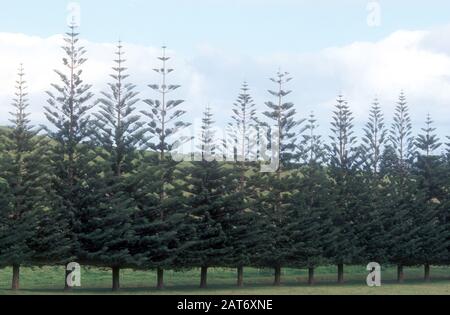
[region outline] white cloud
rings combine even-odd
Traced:
[[[190,113],[187,119],[193,121],[208,103],[213,107],[219,122],[224,125],[230,115],[230,108],[236,97],[242,80],[248,80],[259,109],[263,110],[264,103],[269,97],[267,90],[273,87],[268,78],[281,68],[290,72],[295,79],[290,87],[294,90],[291,98],[296,104],[299,115],[304,117],[313,109],[319,118],[323,132],[327,132],[335,96],[342,92],[348,100],[357,117],[358,128],[365,121],[370,104],[375,96],[379,97],[389,122],[399,93],[403,89],[407,94],[417,132],[428,111],[434,116],[441,134],[450,134],[448,119],[450,113],[450,27],[426,31],[399,31],[378,42],[357,42],[341,47],[331,47],[317,52],[301,53],[289,52],[269,55],[247,56],[238,53],[236,48],[231,53],[206,44],[198,46],[194,56],[184,56],[174,51],[170,51],[172,65],[176,70],[172,78],[175,82],[183,85],[176,96],[186,99],[185,107]],[[46,99],[45,92],[57,78],[51,69],[61,69],[61,35],[45,38],[33,37],[22,34],[0,33],[0,124],[7,123],[7,112],[13,90],[16,70],[20,62],[24,63],[26,69],[34,123],[45,123],[42,107]],[[157,56],[160,52],[160,48],[125,44],[129,71],[131,75],[130,79],[138,85],[142,98],[152,97],[151,89],[145,88],[147,84],[158,82],[157,74],[152,71],[158,64]],[[82,42],[87,47],[89,60],[85,68],[85,81],[93,84],[95,93],[105,88],[114,55],[115,43],[102,43]]]

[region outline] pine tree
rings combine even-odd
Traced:
[[[102,92],[103,97],[99,99],[100,109],[99,113],[94,113],[95,119],[95,142],[100,150],[99,154],[104,164],[103,175],[98,178],[100,182],[95,193],[97,202],[90,208],[89,215],[90,220],[84,229],[80,238],[83,256],[93,265],[112,268],[113,276],[113,290],[117,291],[120,287],[120,267],[132,265],[132,259],[129,250],[135,240],[134,232],[132,228],[132,218],[138,207],[130,191],[133,186],[134,175],[133,162],[137,157],[137,148],[140,142],[144,140],[145,129],[143,127],[143,123],[139,122],[140,116],[136,115],[136,104],[139,100],[133,84],[127,82],[128,75],[126,71],[123,47],[119,41],[112,76],[113,82],[109,83],[109,92]]]
[[[442,144],[436,134],[432,119],[428,113],[426,121],[426,127],[422,129],[423,133],[418,136],[416,142],[416,147],[420,150],[414,168],[414,174],[418,183],[418,191],[416,195],[422,197],[421,199],[417,198],[420,206],[419,210],[414,216],[415,221],[420,230],[415,234],[419,239],[419,247],[415,256],[419,263],[424,263],[424,277],[426,281],[430,280],[430,268],[431,264],[438,264],[445,260],[446,251],[448,244],[446,232],[448,227],[443,219],[446,211],[441,208],[441,203],[445,200],[447,193],[444,188],[446,179],[445,176],[445,166],[442,157],[433,154]]]
[[[1,218],[3,229],[0,235],[1,243],[0,260],[2,265],[13,265],[13,270],[12,289],[15,290],[19,289],[19,275],[20,265],[31,262],[32,252],[29,246],[29,241],[33,237],[34,215],[33,197],[38,197],[29,195],[30,191],[36,183],[34,177],[29,173],[33,171],[30,166],[36,167],[36,164],[30,165],[30,155],[34,150],[33,136],[35,138],[36,133],[29,124],[28,115],[25,111],[28,107],[27,100],[26,84],[24,80],[24,71],[21,64],[18,73],[18,79],[16,82],[16,89],[15,98],[13,104],[15,111],[11,113],[12,119],[9,120],[13,125],[11,130],[5,140],[6,145],[1,163],[2,173],[2,177],[6,179],[10,198],[5,199],[11,201],[9,209],[2,209]]]
[[[354,126],[353,122],[354,118],[347,101],[344,100],[342,95],[339,95],[337,100],[336,109],[335,109],[331,128],[332,134],[330,137],[331,141],[331,146],[327,146],[329,153],[331,166],[339,170],[342,176],[350,175],[353,170],[358,166],[357,161],[359,153],[356,147],[356,137],[353,130]]]
[[[335,184],[334,190],[336,201],[336,209],[333,215],[333,221],[334,225],[337,229],[337,239],[331,247],[327,249],[328,255],[338,266],[338,283],[344,282],[344,264],[349,263],[354,263],[356,258],[359,257],[361,249],[353,240],[357,239],[358,227],[356,220],[358,217],[358,194],[361,187],[358,181],[357,170],[359,166],[359,151],[357,148],[356,137],[353,130],[353,122],[354,118],[347,102],[340,94],[337,100],[336,108],[334,112],[331,130],[331,145],[326,147],[329,151],[330,165],[330,172]]]
[[[51,189],[47,186],[48,175],[46,165],[48,166],[47,143],[45,139],[38,135],[39,131],[30,124],[28,109],[27,87],[24,77],[24,70],[21,64],[18,73],[15,97],[12,105],[14,109],[11,113],[11,128],[3,138],[4,147],[1,154],[0,177],[4,178],[8,187],[10,204],[9,208],[1,209],[0,219],[3,227],[0,233],[0,261],[2,265],[13,265],[12,290],[19,290],[19,278],[20,266],[24,264],[32,264],[34,253],[32,245],[36,235],[40,214],[47,209],[48,204],[46,198],[51,195]]]
[[[275,272],[274,285],[281,285],[281,267],[288,261],[291,246],[289,237],[285,232],[285,227],[288,220],[287,214],[289,207],[286,202],[290,191],[284,172],[293,164],[296,153],[296,146],[297,136],[299,132],[298,128],[303,121],[296,120],[296,111],[294,108],[294,104],[285,100],[291,92],[290,90],[285,90],[285,85],[290,82],[292,78],[286,73],[278,72],[276,77],[270,80],[275,83],[277,87],[276,91],[269,90],[269,93],[276,98],[276,102],[269,101],[265,103],[269,110],[263,113],[273,124],[272,135],[274,130],[278,135],[271,139],[271,148],[275,153],[276,158],[279,158],[280,166],[272,173],[268,173],[262,176],[260,180],[262,193],[258,196],[260,205],[260,211],[264,212],[268,223],[271,241],[266,245],[267,251],[263,258],[263,264],[273,267]]]
[[[375,99],[373,103],[370,111],[369,120],[366,125],[364,129],[364,135],[363,140],[362,151],[364,156],[365,166],[369,169],[375,174],[377,174],[379,170],[379,166],[381,159],[382,151],[385,146],[387,142],[387,131],[385,128],[384,117],[381,111],[379,104],[378,99]]]
[[[249,92],[249,88],[247,82],[243,82],[241,89],[241,92],[233,106],[233,113],[232,118],[233,122],[229,124],[231,143],[231,145],[235,154],[235,160],[241,165],[241,176],[240,180],[241,186],[245,184],[245,166],[248,161],[255,158],[256,156],[254,140],[255,135],[252,132],[255,128],[257,118],[256,117],[256,106]]]
[[[163,47],[163,55],[158,58],[162,63],[161,68],[153,70],[161,75],[161,83],[149,85],[149,87],[160,95],[160,99],[147,99],[143,101],[149,106],[150,110],[141,112],[149,119],[148,128],[151,136],[155,137],[154,142],[150,143],[149,148],[158,155],[157,165],[160,170],[160,174],[158,191],[159,201],[159,223],[164,230],[155,232],[166,236],[161,236],[159,244],[160,249],[159,262],[155,261],[157,272],[157,288],[163,288],[163,280],[164,268],[170,258],[171,251],[168,251],[169,243],[175,241],[171,235],[170,221],[171,217],[176,211],[171,202],[171,194],[174,194],[172,200],[176,201],[174,188],[176,178],[175,174],[178,163],[172,159],[169,155],[171,151],[177,148],[187,141],[186,137],[180,136],[179,132],[190,125],[179,119],[185,114],[185,110],[180,110],[179,106],[185,101],[181,100],[168,100],[168,95],[181,87],[177,85],[168,84],[167,80],[167,76],[175,70],[167,67],[167,62],[171,59],[166,54],[166,47]],[[178,133],[178,139],[173,139]]]
[[[360,247],[365,248],[364,257],[369,261],[385,262],[387,258],[385,250],[384,241],[386,236],[381,215],[384,204],[383,193],[386,193],[382,188],[384,184],[383,178],[380,174],[380,170],[385,147],[388,139],[384,121],[384,117],[379,104],[378,99],[375,99],[369,114],[369,119],[365,126],[364,131],[363,142],[361,146],[361,150],[363,167],[363,189],[362,193],[358,198],[367,200],[365,204],[361,204],[361,232],[359,242]]]
[[[404,278],[404,266],[415,265],[413,254],[419,245],[417,235],[418,228],[415,224],[413,218],[414,214],[420,207],[420,203],[422,198],[418,195],[417,184],[410,175],[404,176],[400,175],[398,167],[400,165],[396,150],[389,146],[383,155],[383,159],[380,170],[385,178],[380,194],[384,200],[380,204],[380,215],[383,226],[384,237],[376,242],[384,245],[377,250],[383,249],[383,253],[381,253],[390,263],[397,264],[397,278],[398,282],[403,282]]]
[[[227,207],[227,220],[223,224],[227,237],[228,247],[234,249],[228,255],[225,263],[231,267],[237,266],[237,284],[239,287],[243,286],[243,280],[244,266],[250,265],[252,260],[253,254],[257,252],[262,236],[261,234],[263,230],[258,228],[259,220],[259,215],[253,208],[252,188],[248,181],[250,181],[249,174],[253,172],[256,173],[258,149],[257,146],[257,133],[258,125],[256,114],[256,106],[249,92],[248,84],[245,81],[242,86],[241,91],[236,101],[233,105],[233,110],[232,121],[229,125],[229,133],[231,141],[228,145],[233,149],[234,157],[233,163],[228,174],[230,179],[227,183],[228,189],[230,195]],[[251,229],[247,228],[250,226],[254,227]]]
[[[306,123],[302,137],[299,147],[299,162],[304,165],[311,165],[316,166],[321,164],[326,161],[326,152],[321,135],[317,134],[317,130],[319,126],[315,114],[311,112]]]
[[[406,263],[410,264],[409,258],[404,255],[406,247],[412,248],[416,245],[411,241],[407,242],[404,236],[410,233],[412,228],[408,219],[411,214],[412,208],[406,208],[409,202],[407,199],[415,192],[414,184],[411,180],[410,175],[411,162],[414,157],[414,138],[412,135],[412,125],[409,110],[404,92],[402,91],[399,96],[399,100],[395,109],[394,119],[390,132],[390,139],[391,145],[396,155],[397,164],[387,172],[390,174],[391,191],[389,195],[391,195],[390,204],[385,211],[388,211],[386,219],[393,222],[386,231],[396,235],[389,240],[392,244],[392,248],[390,249],[391,261],[398,263],[397,269],[398,281],[402,282],[404,277],[403,266]],[[396,243],[392,242],[397,238]]]
[[[212,126],[214,122],[209,106],[204,113],[199,144],[199,154],[201,157],[201,161],[192,162],[192,166],[185,168],[186,176],[189,211],[190,217],[195,227],[195,236],[190,247],[185,250],[183,256],[189,266],[201,266],[201,278],[200,285],[203,289],[207,284],[207,271],[209,267],[213,267],[222,266],[226,257],[231,249],[227,247],[227,236],[223,224],[227,219],[227,205],[229,185],[228,178],[228,173],[223,164],[214,159],[218,149],[215,143],[215,134]]]
[[[422,128],[423,133],[418,135],[415,144],[419,151],[417,153],[417,159],[415,165],[415,175],[419,175],[421,178],[419,181],[426,194],[428,200],[436,199],[436,202],[445,198],[445,190],[443,190],[443,168],[442,156],[436,154],[436,152],[442,145],[439,138],[435,132],[437,130],[433,126],[433,122],[430,115],[427,115],[426,124],[426,128]]]
[[[287,226],[287,230],[293,242],[290,265],[293,267],[308,268],[308,282],[310,285],[314,284],[314,273],[315,267],[324,262],[324,250],[325,244],[332,242],[334,238],[330,211],[333,207],[333,202],[331,189],[332,187],[325,169],[322,164],[326,158],[322,141],[321,136],[316,134],[316,130],[318,126],[314,114],[311,114],[306,125],[306,129],[301,144],[301,159],[303,167],[293,174],[290,185],[292,192],[291,199],[290,222]]]
[[[395,150],[398,157],[400,170],[404,172],[407,167],[408,161],[413,157],[414,153],[414,138],[412,135],[412,125],[406,100],[406,97],[403,91],[402,91],[399,97],[399,100],[395,109],[394,120],[391,129],[390,140],[392,145]]]
[[[270,111],[265,111],[263,114],[273,123],[278,135],[278,139],[273,139],[278,150],[278,155],[280,159],[280,166],[276,171],[277,174],[281,174],[283,168],[287,168],[293,161],[295,154],[298,130],[298,127],[302,124],[304,120],[295,120],[296,111],[292,102],[286,102],[285,98],[293,91],[285,90],[285,85],[292,80],[288,73],[284,73],[278,72],[276,78],[271,78],[271,81],[276,84],[277,90],[269,90],[269,93],[276,98],[276,102],[269,101],[265,103]]]
[[[91,197],[87,183],[89,163],[96,157],[87,144],[90,133],[88,112],[96,104],[90,101],[94,95],[90,92],[91,86],[82,82],[82,67],[86,61],[84,57],[86,50],[79,43],[79,35],[76,31],[76,26],[72,25],[64,40],[66,44],[62,47],[66,55],[62,60],[65,71],[55,70],[61,81],[62,85],[52,84],[53,92],[48,92],[48,106],[44,107],[46,117],[54,128],[45,128],[49,136],[55,143],[52,154],[56,169],[56,173],[54,186],[63,205],[61,211],[65,212],[62,218],[68,225],[68,235],[71,240],[70,248],[67,252],[65,247],[61,248],[60,258],[64,263],[68,263],[77,258],[79,246],[78,237],[78,232],[88,218],[82,216],[89,202],[85,199]],[[69,289],[66,282],[65,288]]]
[[[443,146],[436,134],[434,134],[437,128],[433,128],[433,122],[429,113],[426,120],[426,121],[426,127],[422,128],[423,134],[418,135],[417,139],[415,144],[418,149],[422,151],[424,156],[429,157],[440,147]]]

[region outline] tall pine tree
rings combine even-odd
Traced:
[[[322,136],[317,133],[318,126],[316,115],[312,112],[311,112],[306,123],[303,135],[301,141],[299,145],[299,162],[304,165],[319,165],[327,161],[325,146],[322,139]]]
[[[386,235],[381,215],[384,204],[383,194],[386,192],[382,189],[385,180],[380,175],[380,171],[384,150],[387,145],[388,137],[387,130],[384,121],[384,117],[379,104],[378,99],[375,99],[370,110],[368,122],[365,125],[361,148],[361,158],[363,165],[363,174],[364,188],[358,198],[367,200],[366,204],[361,204],[361,217],[362,233],[360,234],[359,245],[365,249],[364,254],[365,259],[369,261],[385,262],[387,258],[384,243]]]
[[[163,278],[164,272],[164,267],[170,266],[169,262],[173,253],[170,249],[176,240],[172,235],[172,231],[174,227],[170,217],[177,211],[176,207],[173,203],[179,197],[173,188],[177,185],[176,180],[176,174],[178,162],[171,158],[170,152],[184,143],[187,139],[180,135],[180,131],[191,125],[179,119],[186,113],[178,107],[185,101],[181,100],[168,100],[169,94],[180,88],[180,85],[169,84],[167,78],[174,70],[166,66],[171,57],[166,56],[166,47],[163,47],[163,52],[162,56],[158,58],[162,63],[161,67],[153,70],[161,76],[161,83],[148,86],[159,95],[159,98],[143,100],[150,109],[141,112],[149,119],[148,126],[149,132],[153,139],[149,146],[152,151],[158,155],[157,164],[160,173],[157,190],[159,201],[158,211],[159,217],[151,222],[148,232],[152,231],[161,237],[157,240],[159,256],[154,262],[157,270],[157,288],[162,289],[164,284]],[[141,232],[146,233],[144,227]]]
[[[292,191],[290,203],[291,207],[289,215],[290,220],[287,224],[287,232],[290,236],[292,240],[292,249],[290,263],[291,267],[304,268],[308,268],[308,282],[311,286],[315,281],[314,277],[315,267],[325,262],[324,257],[324,249],[326,244],[333,241],[333,230],[331,223],[330,209],[333,209],[333,202],[331,190],[331,184],[323,164],[326,159],[325,155],[324,146],[320,135],[316,133],[318,127],[316,118],[312,112],[306,124],[300,147],[300,162],[302,166],[299,170],[294,172],[290,179],[290,186]]]
[[[63,60],[64,71],[55,70],[62,84],[52,84],[53,92],[48,92],[48,105],[44,107],[46,117],[54,128],[46,128],[48,135],[54,142],[52,156],[56,169],[56,173],[54,185],[58,195],[63,204],[61,211],[65,212],[62,219],[67,225],[67,235],[71,240],[70,248],[61,247],[60,260],[67,263],[78,257],[79,251],[78,234],[82,226],[89,218],[85,217],[83,213],[89,205],[90,189],[86,182],[90,177],[88,168],[91,161],[95,159],[95,155],[87,144],[90,136],[89,119],[88,111],[94,107],[95,102],[91,102],[93,95],[90,91],[91,85],[85,84],[82,79],[82,67],[87,60],[84,56],[86,52],[85,48],[79,44],[79,35],[76,31],[76,25],[71,25],[64,39],[65,45],[62,47],[65,53]],[[69,289],[66,278],[70,271],[66,271],[65,282],[65,288]]]
[[[384,121],[384,117],[379,104],[378,99],[375,99],[372,105],[369,116],[369,120],[366,124],[364,131],[362,150],[365,167],[375,174],[379,173],[379,167],[383,150],[387,143],[387,132]]]
[[[330,137],[332,143],[328,147],[330,162],[330,170],[334,183],[334,189],[336,205],[333,215],[333,223],[336,228],[336,240],[330,247],[326,249],[328,257],[338,265],[338,283],[344,282],[344,264],[349,264],[354,263],[356,258],[360,255],[361,249],[357,242],[358,226],[358,194],[361,187],[358,181],[357,170],[359,166],[359,151],[357,147],[356,137],[354,133],[353,115],[346,100],[340,95],[337,100],[336,107],[331,125],[332,134]]]
[[[386,217],[388,224],[387,231],[391,236],[388,241],[391,245],[389,247],[390,262],[397,263],[397,277],[399,282],[402,282],[404,278],[403,265],[411,263],[411,258],[408,254],[416,245],[413,241],[413,227],[410,220],[412,208],[408,206],[415,189],[415,183],[411,179],[410,170],[414,156],[414,138],[412,135],[412,125],[409,110],[404,92],[402,91],[396,106],[392,126],[390,132],[390,142],[396,156],[396,165],[392,165],[388,172],[390,179],[389,196]],[[410,241],[406,241],[409,237]]]
[[[80,238],[83,256],[93,265],[112,268],[113,276],[113,290],[117,291],[120,287],[120,268],[132,265],[132,258],[129,249],[136,240],[132,226],[132,218],[137,210],[137,205],[130,190],[134,187],[133,180],[135,180],[133,163],[136,158],[139,145],[144,139],[145,130],[139,116],[135,114],[138,92],[135,91],[135,85],[128,82],[128,75],[126,71],[123,47],[120,41],[117,47],[112,76],[113,82],[108,84],[109,92],[102,92],[103,97],[99,99],[100,109],[99,113],[94,113],[95,119],[95,143],[98,144],[99,154],[105,167],[98,178],[100,182],[95,191],[96,197],[96,203],[89,210],[88,215],[90,219],[84,228]]]
[[[234,160],[229,173],[231,178],[227,183],[230,196],[230,201],[227,205],[227,220],[224,224],[225,232],[226,230],[228,246],[234,249],[227,255],[226,264],[231,267],[237,267],[237,286],[243,286],[244,266],[251,265],[254,254],[258,252],[261,241],[263,229],[258,228],[260,214],[254,208],[253,191],[250,178],[250,174],[258,172],[256,162],[258,153],[257,142],[258,124],[256,114],[256,106],[250,94],[248,84],[244,82],[241,88],[241,92],[233,106],[233,110],[232,121],[229,125],[229,133],[231,141],[228,144],[233,151]],[[248,226],[255,227],[249,230]]]
[[[9,207],[1,208],[0,217],[2,228],[0,232],[0,264],[13,266],[12,289],[19,290],[19,274],[21,265],[32,263],[33,254],[32,241],[35,235],[38,224],[40,212],[46,210],[45,198],[50,192],[46,190],[46,182],[48,178],[44,163],[48,163],[44,139],[38,136],[39,131],[30,124],[28,109],[27,87],[24,77],[24,71],[21,64],[18,73],[18,78],[16,82],[16,91],[10,121],[12,125],[3,139],[4,146],[2,149],[0,171],[0,177],[5,178],[9,193]]]
[[[278,72],[275,78],[270,79],[276,86],[276,90],[269,90],[269,92],[276,100],[265,102],[269,110],[263,113],[269,119],[272,130],[272,135],[277,134],[271,140],[271,148],[275,153],[275,157],[279,159],[279,167],[272,173],[267,173],[260,177],[261,192],[258,196],[260,209],[266,216],[271,241],[266,244],[266,252],[262,258],[262,263],[267,266],[273,267],[275,272],[274,279],[274,285],[281,285],[281,268],[288,262],[291,248],[291,241],[285,230],[286,224],[290,220],[288,216],[289,208],[287,202],[290,192],[290,188],[288,187],[287,172],[293,163],[296,152],[296,143],[299,131],[298,127],[303,122],[296,119],[296,111],[292,102],[286,101],[286,97],[292,92],[286,89],[286,84],[292,80],[288,73],[284,72]]]
[[[204,288],[207,284],[207,271],[209,267],[215,267],[222,266],[231,248],[228,248],[227,237],[223,224],[227,218],[227,204],[229,184],[226,180],[229,178],[228,173],[223,164],[215,159],[217,146],[214,142],[215,138],[213,127],[213,117],[209,107],[207,108],[202,119],[202,126],[198,150],[201,157],[201,161],[192,162],[192,166],[185,168],[186,176],[189,211],[190,217],[195,227],[195,236],[190,247],[186,249],[183,255],[187,262],[188,266],[201,266],[201,276],[200,287]]]
[[[392,145],[396,152],[398,158],[399,164],[399,168],[401,171],[405,171],[411,158],[413,158],[414,152],[414,138],[412,134],[412,126],[411,119],[409,113],[409,109],[407,105],[406,97],[403,91],[400,94],[395,111],[393,122],[390,132],[390,140]]]
[[[419,150],[414,168],[414,174],[417,178],[418,184],[418,192],[415,194],[422,198],[417,198],[420,203],[420,207],[414,217],[416,226],[420,228],[416,235],[419,239],[415,257],[418,263],[424,263],[424,278],[426,281],[430,280],[430,274],[431,264],[438,264],[444,261],[448,244],[448,226],[445,221],[445,210],[441,205],[445,200],[447,193],[445,190],[445,165],[441,155],[435,155],[436,150],[440,148],[442,144],[435,133],[436,129],[433,126],[433,121],[428,113],[425,128],[422,128],[422,134],[419,134],[416,140],[416,146]]]

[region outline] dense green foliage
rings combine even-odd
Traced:
[[[441,155],[438,150],[444,147],[437,135],[430,116],[420,134],[414,137],[405,95],[401,93],[391,128],[387,128],[378,100],[374,101],[361,140],[357,135],[350,105],[339,95],[332,118],[330,138],[326,140],[317,134],[317,122],[313,113],[305,120],[298,119],[295,105],[287,100],[291,91],[286,89],[292,78],[282,71],[272,80],[277,88],[269,92],[273,100],[266,103],[267,111],[259,118],[247,84],[243,84],[241,91],[230,113],[230,138],[220,140],[214,132],[213,116],[210,108],[205,112],[194,161],[181,163],[172,159],[170,152],[190,140],[180,132],[191,124],[181,121],[183,101],[167,98],[181,86],[168,84],[169,67],[165,49],[159,60],[163,63],[156,71],[161,77],[161,83],[148,86],[158,97],[140,102],[135,85],[129,83],[122,44],[118,45],[110,84],[97,101],[81,78],[85,51],[79,44],[78,35],[73,26],[65,39],[63,64],[65,71],[57,71],[61,83],[52,86],[45,112],[51,126],[37,129],[29,124],[23,69],[19,71],[16,96],[13,102],[11,126],[0,130],[0,265],[14,267],[13,287],[18,289],[20,265],[59,265],[75,261],[87,265],[113,269],[113,289],[119,289],[119,274],[121,267],[157,271],[158,288],[162,288],[164,269],[202,268],[201,286],[205,286],[208,267],[238,268],[237,284],[242,285],[244,267],[265,267],[275,269],[275,285],[281,284],[282,267],[309,268],[309,282],[314,282],[314,268],[329,264],[338,265],[338,280],[343,282],[344,264],[363,264],[373,261],[397,264],[399,281],[403,279],[403,266],[425,265],[425,278],[429,278],[430,265],[448,265],[450,261],[450,150]],[[252,132],[262,126],[268,126],[272,141],[268,147],[281,162],[273,172],[260,172],[260,140],[252,141]],[[222,158],[231,150],[233,161]],[[138,104],[144,105],[146,109],[138,113]]]

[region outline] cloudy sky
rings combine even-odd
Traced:
[[[159,63],[156,59],[162,45],[168,45],[172,64],[176,71],[172,76],[173,83],[183,85],[176,96],[186,100],[184,106],[189,112],[188,120],[194,121],[208,103],[212,106],[218,123],[224,125],[231,113],[231,107],[243,80],[248,81],[259,109],[264,111],[264,102],[271,98],[267,91],[272,85],[269,79],[279,69],[290,72],[294,78],[290,86],[293,91],[290,98],[296,105],[299,118],[307,116],[313,110],[318,117],[323,133],[328,133],[331,112],[337,94],[343,93],[355,113],[358,129],[365,122],[372,99],[378,96],[389,124],[395,103],[401,89],[407,94],[416,133],[422,127],[425,114],[431,113],[441,136],[450,134],[450,2],[445,0],[414,1],[360,0],[310,0],[149,0],[81,0],[80,31],[89,56],[85,69],[85,81],[94,85],[95,93],[105,88],[114,54],[114,44],[119,38],[125,43],[130,79],[139,86],[142,98],[152,97],[152,92],[145,85],[157,82],[157,76],[151,70]],[[45,123],[42,107],[46,101],[45,92],[56,79],[53,69],[61,69],[62,34],[66,29],[69,1],[55,0],[0,0],[0,125],[7,123],[7,114],[13,93],[16,69],[20,63],[24,63],[29,89],[33,123]]]

